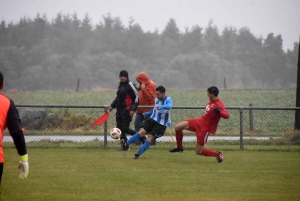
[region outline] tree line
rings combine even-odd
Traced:
[[[109,14],[104,15],[96,25],[91,25],[91,19],[87,13],[83,19],[78,19],[76,12],[72,15],[65,15],[58,13],[55,19],[49,20],[44,16],[37,15],[34,19],[24,17],[17,23],[7,22],[2,20],[0,26],[0,69],[5,75],[6,90],[14,89],[24,91],[49,90],[75,90],[79,78],[80,82],[79,90],[91,90],[97,88],[108,88],[115,89],[119,80],[119,71],[124,69],[129,72],[129,79],[136,83],[136,75],[143,70],[159,85],[163,85],[168,88],[187,89],[205,89],[213,84],[220,87],[247,89],[254,88],[287,88],[296,86],[298,43],[294,42],[294,48],[285,52],[282,48],[282,39],[281,35],[268,34],[266,38],[256,36],[246,27],[239,28],[227,27],[220,31],[211,19],[205,28],[195,25],[187,28],[183,31],[179,30],[174,19],[170,19],[160,34],[158,30],[152,31],[145,31],[132,17],[126,26],[118,17],[114,17]]]

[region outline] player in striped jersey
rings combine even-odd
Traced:
[[[134,159],[138,159],[140,155],[144,153],[149,147],[152,141],[157,138],[163,136],[167,126],[170,126],[171,124],[170,110],[171,110],[173,104],[172,99],[165,94],[166,92],[165,88],[163,86],[158,86],[156,89],[156,93],[155,104],[154,108],[151,111],[143,113],[145,117],[150,117],[145,120],[141,125],[141,127],[139,131],[128,140],[125,147],[124,146],[124,151],[128,150],[129,149],[129,145],[139,140],[139,138],[144,136],[147,134],[149,135],[145,143],[143,144],[135,155]]]

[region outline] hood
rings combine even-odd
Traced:
[[[149,81],[150,80],[147,74],[143,72],[142,72],[140,73],[139,73],[136,79],[139,83],[145,83]]]

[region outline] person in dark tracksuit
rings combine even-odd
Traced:
[[[20,179],[23,179],[27,177],[29,171],[28,156],[24,137],[19,115],[14,103],[14,102],[2,94],[1,92],[3,88],[4,84],[3,80],[4,80],[3,74],[0,71],[0,140],[0,185],[3,172],[4,162],[4,156],[2,144],[3,136],[3,132],[6,127],[7,127],[12,138],[18,153],[20,155],[20,159],[19,163],[18,168],[21,169],[21,173],[19,176]]]
[[[120,139],[121,146],[121,150],[124,150],[124,146],[127,141],[127,137],[126,134],[132,135],[136,133],[135,130],[131,129],[130,126],[130,122],[132,121],[132,117],[134,114],[138,106],[139,100],[139,98],[136,86],[131,82],[130,81],[128,77],[128,73],[126,70],[122,70],[119,75],[120,80],[117,92],[117,96],[116,97],[110,105],[110,106],[107,111],[109,112],[114,108],[116,108],[116,127],[120,129],[122,133]]]

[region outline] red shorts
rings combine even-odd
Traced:
[[[188,121],[189,127],[187,130],[191,131],[196,132],[197,143],[201,146],[204,146],[207,142],[209,134],[209,132],[207,132],[207,128],[204,127],[200,125],[200,121],[199,118],[192,118],[185,120]]]

